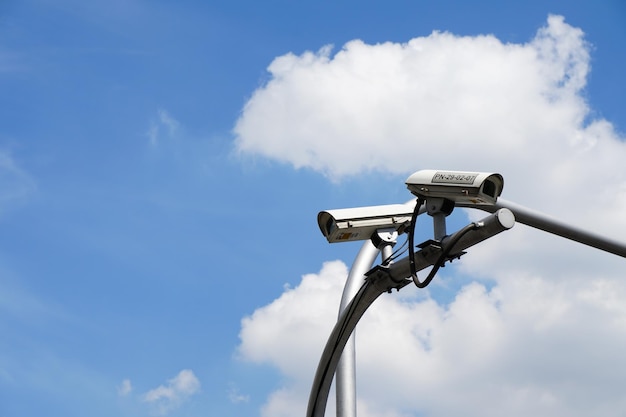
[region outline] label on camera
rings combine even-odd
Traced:
[[[479,174],[473,173],[444,172],[436,172],[432,179],[432,183],[442,183],[457,184],[468,185],[472,184],[478,175]]]

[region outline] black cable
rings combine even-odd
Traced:
[[[416,275],[412,275],[413,280],[415,284],[419,288],[423,288],[427,286],[433,279],[440,268],[440,267],[444,265],[451,250],[465,234],[472,230],[476,229],[480,226],[476,223],[471,223],[463,228],[458,232],[454,234],[450,241],[446,245],[446,250],[443,250],[427,277],[423,282],[419,282]]]
[[[386,266],[399,257],[406,250],[405,246],[407,246],[408,240],[407,238],[402,245],[397,248],[390,256],[384,259],[381,263],[382,266]]]
[[[414,245],[414,240],[415,226],[420,207],[426,201],[419,197],[418,198],[411,220],[408,232],[409,249],[409,261],[411,277],[415,285],[419,288],[425,288],[432,280],[440,268],[440,267],[444,265],[449,254],[452,249],[465,234],[471,230],[476,230],[479,226],[475,223],[470,224],[455,234],[451,241],[446,244],[447,249],[443,250],[430,272],[424,281],[420,281],[417,275],[414,256],[415,256]]]
[[[412,216],[408,232],[408,245],[410,271],[413,281],[418,288],[423,288],[428,285],[429,281],[420,282],[418,278],[416,269],[414,255],[415,257],[414,243],[414,239],[415,227],[420,208],[424,204],[425,200],[420,197],[418,197]]]

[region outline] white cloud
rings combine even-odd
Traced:
[[[250,399],[250,397],[251,396],[242,394],[237,387],[233,384],[231,384],[229,388],[228,395],[228,397],[231,403],[235,404],[244,403],[248,403]]]
[[[296,167],[310,167],[334,177],[357,174],[372,169],[401,173],[410,172],[427,161],[448,160],[467,163],[467,154],[472,154],[472,165],[492,165],[492,160],[524,149],[529,137],[550,147],[566,147],[581,151],[595,140],[582,124],[589,111],[586,104],[578,94],[584,85],[589,67],[588,51],[580,30],[567,25],[562,18],[552,16],[547,27],[540,30],[534,40],[526,44],[504,44],[493,36],[461,37],[439,32],[401,44],[390,43],[367,45],[360,41],[350,42],[332,57],[329,48],[323,48],[317,53],[306,52],[300,56],[289,54],[276,58],[268,68],[273,78],[266,85],[256,91],[247,104],[235,128],[238,149],[292,163]]]
[[[304,377],[309,376],[315,369],[314,363],[302,364],[299,358],[292,355],[293,344],[281,346],[280,341],[286,338],[293,339],[297,349],[306,355],[314,356],[321,353],[324,343],[317,335],[329,332],[337,315],[342,286],[345,279],[340,278],[347,276],[347,269],[343,263],[336,261],[325,264],[319,276],[314,274],[305,275],[300,286],[296,289],[287,289],[278,299],[268,306],[256,310],[252,316],[243,319],[241,334],[243,340],[255,341],[253,344],[243,342],[239,349],[239,354],[247,360],[259,363],[272,363],[287,375]],[[326,305],[335,307],[335,313],[330,313]],[[307,292],[307,297],[300,297],[301,292]],[[263,322],[263,326],[255,325]]]
[[[622,240],[626,233],[626,170],[626,143],[607,120],[593,118],[583,93],[590,68],[589,47],[581,30],[568,25],[561,16],[549,16],[547,24],[526,44],[505,44],[492,36],[461,37],[438,32],[403,44],[350,42],[332,57],[329,49],[279,57],[270,65],[271,80],[252,95],[235,127],[237,150],[316,170],[336,180],[374,170],[403,175],[425,168],[496,171],[505,175],[504,197],[548,213],[580,227]],[[626,363],[621,352],[626,349],[626,283],[622,280],[625,260],[518,224],[512,229],[471,249],[456,267],[443,269],[433,285],[458,287],[459,276],[473,280],[443,302],[413,288],[382,296],[365,315],[357,331],[359,416],[492,416],[553,416],[624,415],[626,405],[621,388],[626,382]],[[272,364],[287,378],[268,399],[263,412],[266,417],[303,415],[317,362],[334,320],[347,270],[341,262],[330,262],[316,275],[305,275],[301,284],[243,320],[239,353],[246,360]]]
[[[286,290],[277,300],[266,306],[256,310],[252,316],[242,319],[241,342],[238,351],[240,358],[257,363],[268,363],[277,367],[288,379],[290,385],[273,393],[264,410],[263,415],[268,417],[298,415],[305,415],[309,384],[315,371],[317,360],[323,349],[327,337],[337,317],[342,288],[348,273],[345,265],[339,261],[325,263],[320,273],[305,275],[297,288]]]
[[[157,120],[151,122],[150,126],[147,132],[148,137],[152,146],[158,145],[163,136],[170,138],[174,138],[177,134],[180,127],[180,123],[164,109],[159,109],[157,113]]]
[[[413,295],[402,299],[395,294],[385,294],[369,309],[359,325],[357,336],[357,367],[360,416],[404,415],[525,416],[555,416],[623,415],[626,405],[621,389],[626,382],[622,352],[626,349],[626,310],[620,301],[626,298],[626,285],[617,281],[601,279],[575,286],[531,276],[518,276],[489,289],[477,281],[464,287],[447,306],[429,297],[415,298],[415,289],[404,289]],[[306,275],[298,286],[244,320],[239,351],[244,359],[269,363],[280,369],[287,381],[268,398],[262,414],[267,417],[282,417],[304,414],[315,367],[334,321],[346,269],[341,262],[326,263],[318,275]]]
[[[170,136],[175,135],[180,125],[178,121],[173,118],[167,111],[162,109],[158,111],[159,122],[167,129]]]
[[[404,44],[388,43],[369,45],[359,41],[349,42],[332,57],[329,48],[323,48],[317,53],[289,54],[276,58],[269,67],[271,80],[252,94],[234,128],[237,150],[243,154],[256,154],[319,171],[336,180],[374,170],[403,175],[425,168],[496,171],[505,175],[505,195],[533,205],[549,198],[573,195],[581,189],[597,189],[597,178],[601,177],[611,195],[601,195],[602,204],[614,204],[614,189],[626,200],[626,171],[614,169],[607,173],[607,167],[620,167],[626,153],[626,146],[609,122],[602,119],[590,120],[591,112],[582,94],[589,71],[589,49],[581,30],[567,25],[562,17],[552,16],[532,41],[524,44],[505,44],[492,36],[463,37],[436,32],[427,37],[415,38]]]
[[[132,392],[133,388],[130,380],[128,379],[124,379],[118,388],[118,395],[123,397],[127,396]]]
[[[180,371],[177,376],[169,380],[166,385],[162,385],[147,392],[143,396],[144,401],[153,405],[156,412],[163,415],[179,407],[193,395],[200,391],[200,382],[195,375],[192,370],[185,369]]]

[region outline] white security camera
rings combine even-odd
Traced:
[[[503,189],[503,179],[502,175],[495,173],[425,170],[414,172],[406,181],[407,188],[415,195],[424,198],[443,198],[460,203],[467,203],[479,205],[493,205],[501,194]]]
[[[402,234],[405,228],[410,224],[415,204],[415,200],[405,204],[397,204],[363,207],[323,211],[318,214],[318,224],[323,234],[329,243],[353,241],[370,239],[375,232],[384,229],[392,229]]]

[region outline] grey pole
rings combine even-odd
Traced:
[[[626,258],[626,244],[586,230],[570,225],[545,214],[503,199],[498,199],[495,205],[487,205],[457,204],[457,207],[464,207],[478,209],[489,212],[494,212],[502,208],[508,208],[515,216],[516,221],[529,226],[594,248]]]
[[[355,260],[348,276],[340,305],[338,320],[342,317],[344,311],[364,284],[366,278],[365,274],[371,269],[380,251],[382,257],[381,263],[392,256],[392,249],[396,242],[398,234],[395,229],[378,229],[371,239],[365,242]],[[336,417],[356,417],[356,360],[355,337],[353,333],[348,340],[338,364],[335,376],[336,390]]]
[[[355,349],[355,335],[353,333],[348,340],[336,370],[335,380],[336,388],[336,417],[356,417],[356,380]],[[365,277],[365,273],[369,271],[373,265],[380,251],[370,240],[366,240],[362,246],[352,266],[345,285],[343,292],[339,310],[339,316],[340,318],[345,309],[363,284]]]
[[[349,273],[341,299],[338,317],[341,317],[345,309],[350,303],[365,281],[365,275],[372,267],[378,255],[382,251],[383,260],[391,255],[391,249],[397,240],[397,232],[388,230],[379,230],[378,237],[382,239],[380,247],[376,247],[370,238],[365,241],[355,259]],[[357,413],[356,398],[356,358],[355,337],[354,332],[348,340],[344,348],[335,372],[336,406],[336,417],[356,417]],[[415,198],[406,202],[406,205],[415,204]],[[419,214],[425,212],[425,208],[420,210]]]

